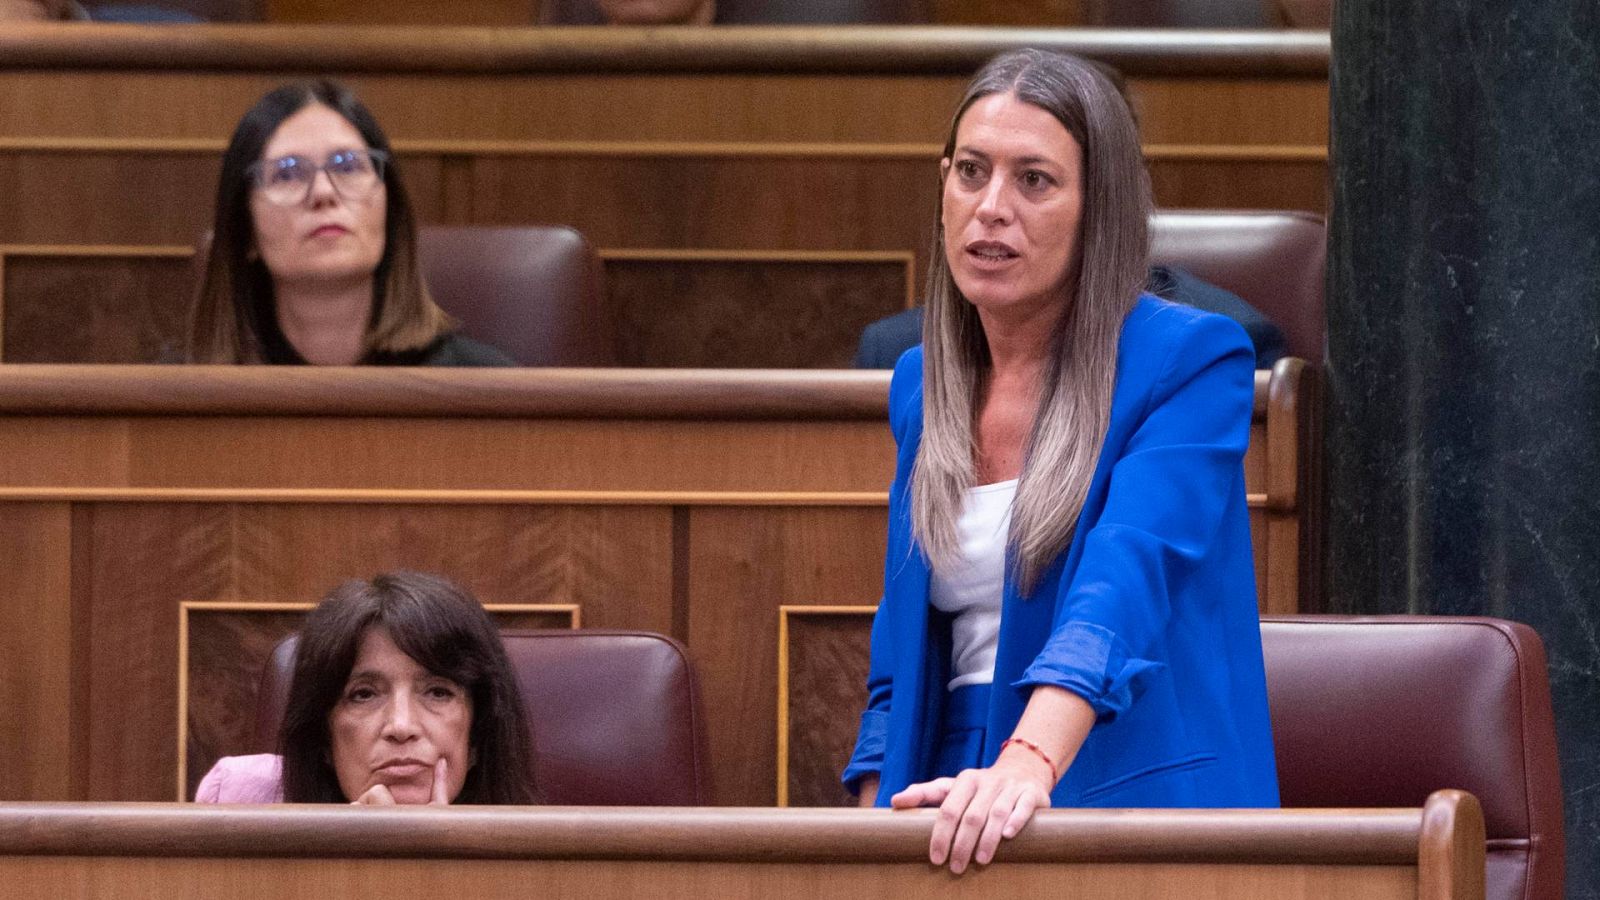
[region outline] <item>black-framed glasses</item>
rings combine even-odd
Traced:
[[[336,193],[344,200],[360,200],[370,195],[383,180],[383,171],[389,157],[382,149],[341,149],[331,154],[320,165],[306,157],[293,155],[257,161],[245,171],[251,183],[263,198],[274,205],[291,206],[305,203],[319,172],[325,172]]]

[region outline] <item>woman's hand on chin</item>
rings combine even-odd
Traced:
[[[448,765],[446,757],[442,756],[434,764],[433,777],[429,805],[449,805],[447,771]],[[393,806],[398,803],[386,785],[376,783],[350,804],[353,805]]]
[[[891,797],[892,808],[905,809],[938,805],[939,811],[930,841],[930,861],[935,865],[947,864],[952,872],[960,875],[972,861],[984,866],[992,860],[1002,838],[1013,838],[1031,818],[1035,810],[1050,807],[1050,791],[1054,783],[1054,771],[1047,772],[1045,763],[1015,754],[1003,754],[991,768],[966,769],[954,777],[945,777],[909,786]]]

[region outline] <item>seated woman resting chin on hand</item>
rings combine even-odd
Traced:
[[[940,224],[932,253],[922,345],[901,356],[892,380],[888,416],[899,449],[890,505],[884,593],[873,626],[866,710],[844,779],[866,805],[940,808],[930,838],[930,860],[957,872],[988,861],[1042,806],[1251,807],[1278,805],[1242,466],[1253,403],[1254,351],[1234,321],[1141,293],[1148,270],[1149,184],[1130,110],[1111,82],[1088,60],[1023,49],[995,58],[975,76],[953,120],[943,155]]]
[[[300,802],[378,805],[415,804],[528,804],[534,802],[528,729],[516,683],[494,623],[476,600],[440,577],[402,572],[340,585],[310,614],[302,631],[279,740],[281,754],[223,758],[202,780],[196,795],[197,802],[231,803]]]

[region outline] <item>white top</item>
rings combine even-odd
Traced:
[[[1017,479],[967,489],[957,527],[962,560],[955,570],[946,574],[932,572],[929,599],[934,608],[954,614],[953,627],[952,678],[947,685],[950,690],[967,685],[992,683],[1000,623],[1010,514],[1018,483]]]

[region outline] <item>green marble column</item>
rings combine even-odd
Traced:
[[[1343,1],[1335,13],[1332,81],[1333,210],[1330,226],[1326,580],[1331,611],[1492,615],[1530,623],[1546,642],[1560,740],[1566,808],[1569,898],[1600,898],[1600,4],[1593,0],[1484,0],[1450,3]]]

